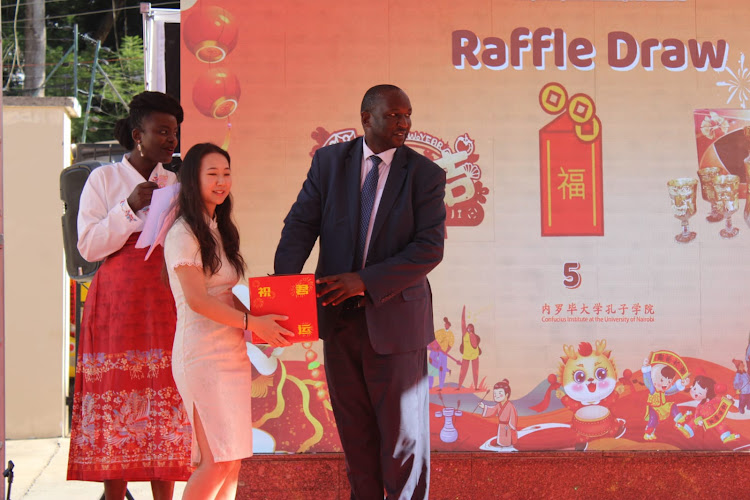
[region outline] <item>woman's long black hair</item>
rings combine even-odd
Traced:
[[[205,206],[201,196],[200,185],[200,167],[203,159],[207,154],[218,153],[225,157],[228,163],[231,163],[229,154],[217,145],[210,143],[199,143],[190,148],[183,160],[179,173],[179,179],[181,183],[178,201],[177,216],[183,218],[197,239],[200,247],[204,273],[210,276],[216,274],[221,266],[221,260],[217,250],[217,243],[214,238],[207,222],[208,215],[205,210]],[[230,193],[222,204],[216,206],[215,217],[222,243],[227,259],[239,276],[243,276],[246,266],[245,262],[239,251],[239,232],[232,219],[232,197]]]

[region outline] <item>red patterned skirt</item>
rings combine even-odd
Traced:
[[[124,247],[107,258],[93,279],[86,300],[82,321],[77,362],[68,472],[68,480],[100,481],[114,479],[130,481],[171,480],[187,480],[190,474],[191,427],[173,378],[171,369],[172,349],[176,323],[175,305],[170,289],[162,282],[163,250],[159,246],[145,262],[146,249],[135,249],[138,233],[130,236]]]

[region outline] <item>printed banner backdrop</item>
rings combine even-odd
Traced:
[[[750,94],[750,33],[740,20],[750,16],[747,0],[488,0],[396,2],[353,0],[341,6],[298,0],[267,2],[182,0],[183,152],[196,142],[210,141],[225,146],[232,156],[235,207],[250,277],[270,274],[283,220],[301,187],[315,149],[363,134],[358,111],[364,90],[377,83],[395,83],[408,93],[414,110],[408,144],[447,170],[447,236],[444,262],[431,274],[437,341],[430,346],[431,430],[433,450],[505,452],[535,450],[741,450],[750,446],[750,380],[746,372],[750,319],[746,319],[750,217],[747,201],[750,111],[745,111]],[[325,384],[321,343],[304,342],[283,350],[248,346],[254,364],[253,421],[256,452],[288,453],[341,451]],[[304,269],[314,272],[317,248]]]

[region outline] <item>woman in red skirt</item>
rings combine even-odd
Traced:
[[[144,261],[147,249],[136,249],[135,244],[147,218],[153,189],[176,183],[176,175],[164,168],[171,160],[178,141],[176,136],[184,114],[177,100],[158,92],[143,92],[132,99],[129,117],[116,122],[115,133],[118,142],[130,151],[121,162],[100,167],[92,172],[82,192],[78,218],[78,250],[87,261],[105,260],[91,284],[85,304],[78,353],[68,472],[68,480],[104,481],[106,500],[119,500],[125,497],[128,481],[151,481],[154,500],[172,499],[175,480],[186,480],[189,476],[191,428],[179,394],[176,389],[171,370],[172,348],[176,322],[175,304],[169,289],[162,280],[163,253],[159,247]]]

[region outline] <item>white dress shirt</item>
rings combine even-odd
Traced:
[[[147,181],[131,164],[126,157],[120,162],[99,167],[92,171],[82,191],[77,222],[78,230],[78,249],[84,259],[90,262],[100,261],[121,248],[132,233],[139,232],[143,229],[149,206],[135,213],[128,204],[127,199],[137,185]],[[157,163],[148,180],[162,187],[176,183],[176,175]]]

